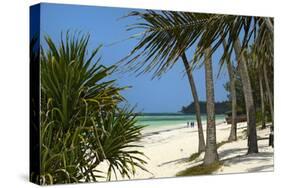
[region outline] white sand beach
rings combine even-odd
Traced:
[[[138,169],[135,176],[131,179],[163,178],[161,177],[174,177],[177,173],[190,167],[198,165],[203,162],[204,152],[198,158],[188,163],[187,160],[191,154],[197,152],[198,146],[198,139],[197,128],[188,128],[184,125],[175,128],[168,126],[144,130],[144,137],[141,141],[141,144],[145,147],[141,149],[149,159],[147,161],[147,165],[145,166],[150,173]],[[247,155],[247,140],[245,137],[246,128],[247,124],[246,123],[239,123],[237,132],[238,140],[234,142],[223,144],[218,150],[220,161],[224,161],[222,167],[212,174],[240,173],[247,172],[273,171],[273,148],[268,146],[268,139],[261,139],[269,136],[269,126],[264,130],[257,129],[259,150],[258,154]],[[227,125],[226,123],[221,121],[222,122],[217,122],[217,143],[224,141],[227,141],[229,134],[231,125]],[[204,123],[203,127],[205,132],[206,125]],[[122,180],[122,178],[118,176],[118,180]]]

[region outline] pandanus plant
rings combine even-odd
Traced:
[[[87,50],[89,39],[89,35],[80,36],[71,36],[67,33],[66,37],[61,39],[60,43],[56,45],[50,37],[45,37],[48,49],[41,49],[41,57],[40,61],[41,69],[41,107],[40,142],[41,150],[40,173],[38,180],[40,184],[48,184],[80,182],[88,182],[102,180],[106,178],[110,180],[113,172],[122,176],[130,177],[135,174],[137,168],[145,170],[144,165],[147,162],[143,159],[144,154],[136,148],[143,147],[136,143],[142,137],[140,132],[143,127],[136,125],[136,120],[131,109],[119,109],[118,104],[125,99],[120,95],[120,91],[126,88],[116,86],[116,81],[109,78],[115,68],[114,66],[107,67],[100,64],[100,58],[96,58],[100,47],[95,49],[89,55]],[[97,170],[98,166],[101,162],[107,162],[108,167],[105,171]]]

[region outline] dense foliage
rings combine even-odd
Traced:
[[[216,114],[225,114],[227,112],[231,110],[229,101],[223,101],[221,102],[216,102],[215,105],[215,110]],[[185,106],[182,107],[181,112],[187,114],[193,114],[195,113],[195,109],[194,102],[191,102],[189,105]],[[206,106],[206,101],[200,101],[199,103],[200,107],[200,110],[202,114],[206,114],[207,113]]]
[[[100,64],[100,58],[96,58],[99,48],[94,49],[89,55],[87,49],[89,36],[75,37],[77,36],[70,37],[68,33],[57,46],[49,37],[45,37],[48,49],[41,50],[41,107],[40,142],[41,148],[40,177],[38,180],[40,184],[48,184],[97,181],[100,180],[110,180],[114,172],[116,180],[118,175],[130,177],[135,174],[136,168],[146,169],[142,166],[147,163],[141,158],[145,155],[135,148],[142,147],[136,143],[141,137],[140,131],[144,126],[137,126],[135,117],[130,109],[122,109],[118,108],[118,103],[124,100],[120,93],[124,88],[117,87],[115,81],[108,78],[113,72],[114,66],[106,67]],[[107,165],[106,170],[97,170],[98,165],[104,161]]]
[[[237,100],[236,110],[244,114],[246,114],[246,110],[244,97],[241,78],[240,78],[239,74],[235,74],[235,80],[236,96],[236,102]],[[228,93],[227,98],[228,96],[229,101],[231,101],[231,94],[230,85],[230,81],[229,81],[225,83],[224,87],[225,89]]]
[[[260,71],[262,71],[256,61],[253,60],[252,56],[253,55],[249,53],[253,53],[252,48],[249,48],[247,51],[248,55],[246,56],[247,58],[247,64],[249,72],[249,77],[251,82],[252,88],[252,92],[254,100],[254,104],[256,109],[256,114],[257,122],[261,122],[261,98],[259,81],[259,77]],[[241,113],[246,114],[245,101],[243,91],[243,84],[241,78],[234,66],[235,74],[235,81],[236,93],[237,107],[237,111]],[[273,68],[272,66],[268,66],[268,68],[267,72],[271,91],[273,94]],[[270,110],[268,99],[266,95],[265,96],[266,101],[265,104],[265,116],[267,120],[267,121],[271,121]],[[230,81],[228,81],[224,86],[225,89],[228,93],[228,99],[231,100]],[[262,84],[265,85],[264,80],[263,79]]]

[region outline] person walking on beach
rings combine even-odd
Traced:
[[[189,122],[187,120],[187,128],[189,128]]]

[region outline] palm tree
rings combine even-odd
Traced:
[[[254,40],[254,46],[264,59],[269,59],[272,63],[273,51],[273,30],[271,26],[273,26],[273,18],[265,18],[245,16],[222,15],[195,13],[189,13],[162,11],[160,16],[156,16],[154,11],[149,11],[143,14],[149,23],[138,24],[138,29],[149,28],[143,33],[144,37],[139,46],[144,47],[143,51],[132,58],[130,62],[144,55],[151,58],[157,51],[162,52],[155,56],[150,64],[144,71],[150,70],[158,65],[157,73],[161,73],[172,67],[174,63],[180,56],[184,52],[193,45],[197,46],[191,65],[198,62],[205,56],[205,50],[211,46],[211,54],[213,54],[221,45],[224,40],[226,40],[226,46],[221,58],[222,63],[231,55],[234,49],[239,64],[239,72],[243,82],[243,88],[246,104],[249,143],[248,153],[253,153],[258,152],[257,143],[255,119],[255,110],[250,82],[246,63],[242,54],[245,49],[247,49],[250,42]],[[140,67],[135,68],[139,71],[146,63],[144,60]],[[140,13],[133,12],[132,15],[140,15]],[[166,57],[169,61],[169,64],[165,64]],[[239,41],[241,36],[243,39],[241,45]],[[131,52],[133,53],[140,48],[135,49]],[[154,20],[151,25],[150,20]],[[159,26],[163,27],[154,27],[153,25]],[[146,48],[143,44],[147,44]],[[177,49],[172,51],[169,49]],[[156,17],[160,19],[154,19]]]
[[[191,68],[188,61],[186,56],[185,53],[183,53],[182,58],[189,81],[194,101],[196,115],[198,131],[198,138],[199,142],[198,147],[198,153],[205,151],[205,144],[203,131],[201,117],[199,101],[197,92],[195,84],[191,70]]]
[[[251,85],[247,68],[247,65],[243,53],[248,47],[247,47],[252,38],[254,40],[253,45],[255,50],[257,51],[259,60],[268,64],[273,63],[273,31],[271,26],[273,26],[273,22],[271,18],[248,17],[242,16],[229,16],[219,16],[218,17],[212,16],[209,20],[205,22],[205,28],[213,28],[203,32],[198,45],[196,58],[200,58],[204,53],[204,49],[206,49],[212,42],[214,43],[212,51],[214,52],[220,45],[225,38],[227,38],[227,44],[223,55],[221,59],[223,61],[231,54],[233,49],[234,49],[239,66],[238,65],[238,70],[242,79],[244,96],[246,104],[247,117],[248,125],[248,153],[254,153],[258,152],[256,130],[255,110]],[[239,38],[243,35],[242,46],[240,43]],[[269,98],[273,96],[269,91]],[[222,36],[219,40],[215,40],[220,36]],[[267,70],[263,71],[267,73]],[[269,101],[273,101],[272,99]],[[272,112],[273,115],[273,109]]]
[[[263,67],[263,74],[265,82],[267,94],[268,94],[267,97],[268,95],[270,110],[271,114],[272,124],[274,127],[274,115],[273,100],[273,95],[270,88],[269,83],[267,67],[266,66],[268,65],[264,64]]]
[[[232,106],[232,118],[231,129],[230,134],[228,138],[228,141],[236,141],[237,139],[237,122],[236,124],[237,108],[236,91],[235,83],[236,79],[235,81],[236,76],[234,71],[232,65],[230,58],[227,58],[226,62],[227,66],[228,76],[229,74],[230,86],[230,91]],[[226,43],[227,42],[223,41],[224,50],[226,47]]]
[[[266,128],[265,115],[266,117],[265,111],[265,107],[264,88],[264,83],[263,68],[264,64],[262,63],[261,62],[254,49],[252,45],[246,53],[245,53],[248,63],[249,71],[253,73],[249,76],[251,77],[253,86],[254,86],[256,79],[258,82],[259,90],[260,104],[255,104],[260,106],[260,114],[262,129]],[[254,76],[257,75],[256,77]]]
[[[231,99],[232,103],[232,118],[231,129],[230,134],[228,140],[231,141],[236,141],[237,139],[237,124],[236,120],[237,114],[237,108],[236,95],[235,78],[236,77],[232,67],[232,63],[229,61],[227,63],[227,68],[230,80]]]
[[[140,33],[143,37],[141,39],[128,56],[121,60],[121,62],[126,62],[125,66],[129,67],[128,70],[143,73],[154,71],[153,77],[160,76],[167,71],[172,68],[175,63],[181,58],[184,65],[186,74],[187,74],[193,98],[195,106],[196,116],[198,128],[198,152],[200,153],[205,150],[205,144],[203,131],[201,118],[199,101],[197,92],[192,73],[192,68],[189,63],[186,56],[185,51],[186,47],[180,47],[176,45],[182,39],[178,38],[178,37],[182,31],[179,29],[172,30],[174,29],[169,25],[177,22],[178,16],[173,12],[169,12],[165,11],[158,13],[154,11],[149,10],[145,13],[137,12],[133,12],[128,16],[135,16],[140,18],[144,21],[133,25],[129,30],[134,29],[144,29],[144,31]],[[136,35],[138,37],[140,36]]]
[[[224,53],[222,54],[221,61],[223,62],[232,54],[233,48],[239,65],[238,67],[238,71],[242,80],[244,96],[246,105],[248,128],[248,154],[258,152],[256,129],[256,123],[255,110],[251,85],[245,59],[243,56],[243,52],[248,48],[248,44],[253,40],[255,50],[257,51],[262,62],[266,62],[271,63],[273,60],[273,26],[273,18],[248,17],[244,16],[220,15],[209,15],[209,19],[202,19],[203,24],[199,22],[203,27],[197,31],[202,34],[198,37],[199,43],[198,41],[197,50],[194,59],[196,61],[204,55],[206,49],[212,44],[212,54],[218,48],[225,39],[227,42]],[[239,39],[241,36],[243,39],[241,45]],[[188,41],[182,40],[182,44]],[[268,94],[272,97],[271,93]],[[272,109],[272,115],[273,113],[273,107]]]
[[[274,106],[273,108],[274,103],[273,86],[271,89],[269,83],[273,83],[273,71],[274,65],[273,61],[274,61],[273,34],[274,26],[273,22],[273,18],[263,18],[262,20],[258,22],[260,28],[260,32],[258,34],[253,47],[254,47],[255,54],[256,54],[259,60],[260,64],[263,64],[263,75],[265,83],[267,95],[268,97],[271,115],[272,123],[273,127],[274,125]],[[269,79],[268,76],[272,71],[272,78]]]
[[[209,165],[213,163],[218,161],[218,157],[216,141],[216,133],[215,112],[214,92],[213,75],[212,67],[211,52],[210,54],[211,49],[207,47],[205,54],[205,58],[204,62],[205,66],[205,73],[206,87],[206,91],[207,107],[206,105],[207,113],[207,130],[206,145],[206,149],[204,159],[204,163],[205,165]]]
[[[256,128],[256,114],[254,104],[253,94],[250,79],[246,62],[244,55],[240,55],[241,51],[242,51],[240,42],[238,38],[237,38],[234,44],[234,48],[236,56],[238,63],[238,69],[243,85],[243,89],[246,106],[248,129],[247,134],[248,132],[248,153],[257,153],[258,151],[257,137]]]
[[[274,25],[273,18],[263,18],[258,21],[258,23],[259,31],[256,38],[253,46],[253,50],[256,56],[257,56],[258,62],[263,69],[263,70],[260,71],[264,74],[263,76],[266,88],[266,93],[268,97],[269,104],[272,122],[272,125],[274,125],[274,113],[273,102],[274,104],[273,86],[271,89],[269,83],[273,83],[273,72],[274,64],[273,62],[274,58],[273,37]],[[268,79],[268,75],[272,76],[272,78]]]
[[[239,63],[238,69],[242,80],[243,86],[244,95],[246,103],[247,118],[248,126],[248,153],[254,153],[258,152],[256,130],[255,110],[253,98],[251,85],[245,60],[242,54],[245,49],[247,49],[248,44],[254,37],[253,33],[258,33],[258,37],[255,41],[255,47],[259,49],[262,45],[266,46],[269,52],[268,53],[273,52],[269,46],[272,44],[269,40],[270,45],[265,45],[267,39],[263,36],[267,36],[271,34],[263,35],[263,33],[271,33],[266,31],[265,26],[265,18],[239,16],[217,15],[210,15],[208,20],[204,19],[204,24],[199,32],[201,32],[201,36],[199,37],[199,41],[197,46],[197,50],[194,59],[196,61],[201,58],[204,54],[204,50],[208,48],[212,43],[213,45],[211,53],[213,53],[220,46],[222,42],[226,39],[227,42],[224,53],[222,54],[221,61],[224,62],[231,54],[234,48],[237,59]],[[243,38],[242,45],[240,44],[239,37],[244,34]]]
[[[262,129],[266,128],[265,119],[265,109],[264,94],[263,79],[263,71],[259,71],[258,75],[259,77],[259,87],[260,91],[261,103],[261,117]]]

